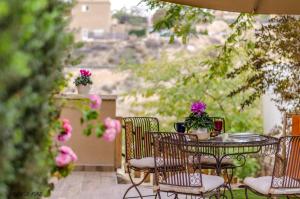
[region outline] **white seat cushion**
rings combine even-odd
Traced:
[[[216,164],[216,159],[212,156],[201,156],[201,164]],[[233,164],[233,159],[229,157],[228,158],[224,158],[222,161],[222,164]],[[193,158],[191,155],[189,158],[189,162],[192,164],[198,164],[198,158],[196,157],[194,157],[194,161],[193,162]]]
[[[292,182],[297,185],[299,185],[298,188],[271,188],[272,178],[272,176],[262,176],[264,177],[252,178],[254,177],[249,177],[245,178],[244,183],[246,185],[260,193],[267,195],[268,194],[280,195],[283,194],[300,194],[300,182],[293,179],[288,178],[290,177],[284,177],[286,178],[291,182]],[[280,182],[280,177],[279,180]]]
[[[223,178],[218,176],[208,175],[202,174],[202,186],[200,186],[200,174],[198,173],[194,173],[196,174],[190,174],[190,187],[172,185],[162,184],[161,183],[158,187],[161,191],[172,192],[182,193],[195,194],[199,194],[214,190],[215,189],[219,187],[223,184],[224,184],[224,180]],[[177,178],[177,176],[174,177]]]
[[[129,165],[134,167],[143,169],[148,168],[153,169],[151,168],[155,168],[155,166],[154,157],[144,157],[146,158],[137,159],[133,159],[129,160]],[[173,166],[180,165],[180,161],[179,161],[169,160],[171,161],[167,161],[168,165],[169,166]],[[158,158],[157,161],[158,167],[160,167],[164,165],[163,159],[162,158]]]
[[[155,167],[154,158],[152,157],[144,157],[146,158],[137,159],[133,159],[129,160],[130,167],[131,166],[138,168],[153,168]]]

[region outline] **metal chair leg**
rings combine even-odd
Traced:
[[[216,199],[220,199],[221,192],[220,188],[218,188],[216,194]]]
[[[160,191],[158,189],[157,194],[159,199],[161,199]]]
[[[228,198],[226,195],[226,191],[225,191],[227,188],[230,194],[230,198],[233,199],[233,194],[230,184],[225,184],[223,185],[224,189],[223,198]]]
[[[245,186],[245,195],[246,199],[249,199],[248,194],[248,190]]]
[[[151,173],[147,172],[146,174],[140,182],[136,184],[136,182],[135,184],[130,173],[129,171],[129,177],[132,184],[133,185],[129,187],[126,191],[123,197],[123,199],[126,199],[126,197],[127,193],[133,188],[135,188],[135,189],[137,192],[139,196],[129,197],[127,197],[128,198],[139,198],[143,199],[143,197],[141,193],[138,188],[138,186],[142,184],[148,176]],[[148,196],[143,196],[146,197]]]

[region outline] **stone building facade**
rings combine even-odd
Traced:
[[[99,36],[106,33],[110,31],[111,25],[111,5],[109,0],[77,0],[76,3],[71,12],[72,17],[70,25],[71,30],[75,32],[75,39],[78,41],[87,41],[92,40],[93,36]]]

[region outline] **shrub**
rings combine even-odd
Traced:
[[[139,30],[133,29],[131,30],[130,30],[128,34],[131,35],[136,35],[138,37],[142,37],[146,36],[146,29],[141,29]]]
[[[72,39],[70,35],[64,32],[66,24],[66,18],[62,16],[65,12],[66,5],[62,1],[56,0],[28,0],[24,1],[14,0],[2,0],[0,3],[0,66],[1,70],[0,77],[0,177],[0,198],[27,198],[29,194],[35,197],[40,197],[42,192],[47,191],[47,182],[54,158],[50,156],[49,149],[51,142],[49,132],[51,123],[56,120],[58,115],[52,101],[54,93],[58,92],[60,87],[63,82],[62,65],[67,62],[64,58],[68,52]]]

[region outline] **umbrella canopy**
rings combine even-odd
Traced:
[[[300,14],[300,0],[160,0],[162,1],[174,3],[196,7],[227,11],[246,13],[267,14],[283,14],[296,15]]]

